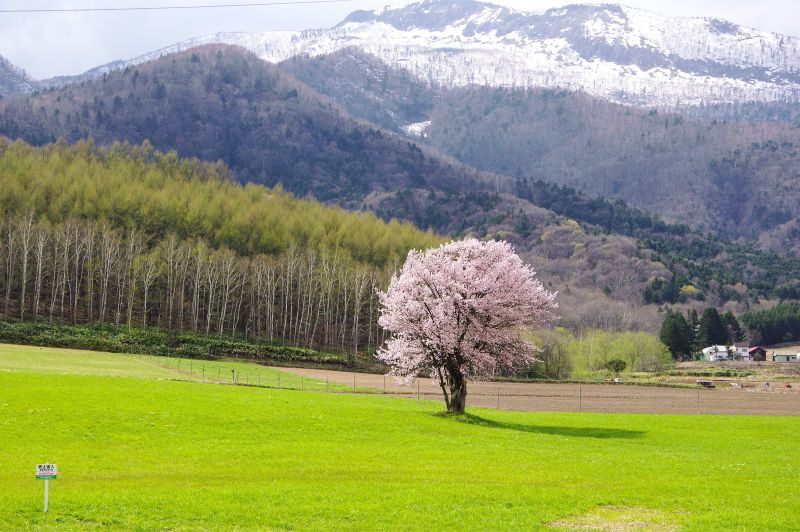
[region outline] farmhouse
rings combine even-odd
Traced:
[[[732,354],[733,348],[728,346],[720,345],[714,345],[706,348],[702,350],[703,355],[705,360],[710,361],[719,361],[728,360],[732,358]]]
[[[749,342],[737,342],[732,346],[734,350],[734,359],[739,360],[747,360],[751,358],[749,352]]]
[[[799,357],[798,358],[798,353],[778,352],[773,352],[773,362],[797,362]]]
[[[765,361],[767,352],[764,348],[757,346],[748,349],[748,355],[751,360],[756,361]]]
[[[730,346],[716,345],[708,347],[702,350],[704,360],[709,361],[718,361],[741,360],[746,361],[753,360],[751,350],[744,344],[738,344]],[[761,349],[766,356],[766,352],[761,348],[755,348],[753,349]],[[765,358],[760,359],[764,360]]]

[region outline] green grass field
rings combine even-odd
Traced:
[[[660,529],[797,529],[800,512],[800,457],[797,440],[800,418],[778,417],[518,413],[476,410],[461,418],[439,416],[440,404],[378,396],[325,393],[203,383],[195,372],[185,375],[147,359],[134,356],[0,345],[0,528],[237,529],[532,529],[549,527],[625,529],[639,526]],[[58,463],[59,479],[51,483],[51,512],[42,514],[43,482],[34,479],[34,464],[46,461]]]
[[[150,379],[182,380],[199,382],[248,385],[314,391],[351,391],[352,387],[308,378],[262,366],[248,361],[224,360],[208,361],[159,356],[93,352],[82,350],[0,344],[0,371],[91,375],[100,376],[117,376]],[[358,386],[355,391],[377,391]]]

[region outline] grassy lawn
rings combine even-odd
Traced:
[[[0,347],[0,528],[46,527],[85,528],[108,526],[127,529],[177,528],[302,529],[510,529],[648,526],[663,529],[796,529],[800,503],[797,493],[800,465],[797,441],[800,418],[778,417],[517,413],[476,409],[461,419],[438,416],[439,404],[376,396],[337,394],[203,384],[195,373],[174,381],[176,371],[133,356]],[[45,516],[41,512],[43,483],[34,479],[34,465],[45,460],[59,464],[59,479],[51,483],[51,512]]]
[[[96,352],[83,350],[0,344],[0,371],[51,374],[69,374],[130,377],[144,379],[181,380],[204,382],[236,383],[248,385],[318,391],[349,391],[353,387],[308,378],[262,366],[250,361],[222,360],[209,361],[159,356]],[[357,387],[357,391],[366,391],[369,389]]]

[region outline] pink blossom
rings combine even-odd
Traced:
[[[400,273],[394,276],[387,291],[378,294],[382,307],[379,324],[393,335],[377,353],[377,358],[391,367],[390,375],[397,376],[399,381],[409,384],[422,372],[429,373],[442,388],[449,411],[463,411],[466,394],[466,380],[481,380],[498,373],[508,372],[533,361],[536,347],[522,336],[526,328],[549,326],[555,319],[555,293],[546,291],[530,266],[525,265],[507,242],[467,240],[448,243],[423,252],[411,251]]]

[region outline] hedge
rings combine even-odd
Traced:
[[[113,326],[103,325],[65,325],[40,322],[24,322],[0,321],[0,342],[36,346],[70,348],[202,359],[212,359],[224,357],[231,357],[258,360],[272,360],[280,362],[293,362],[346,365],[349,359],[343,354],[321,352],[315,350],[269,343],[262,343],[247,339],[210,337],[187,334],[178,334],[158,328],[121,328],[117,332]]]

